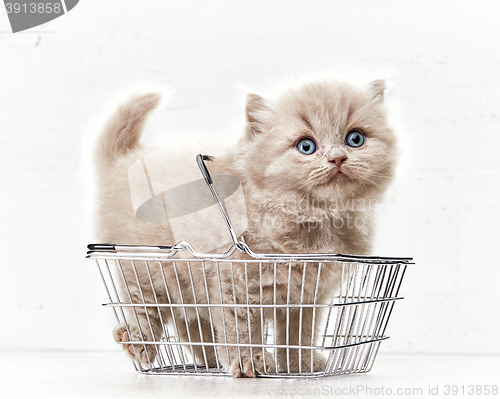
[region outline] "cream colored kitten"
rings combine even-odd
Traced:
[[[206,163],[211,173],[236,176],[242,182],[248,219],[248,229],[243,235],[248,246],[256,253],[328,253],[369,254],[372,245],[374,204],[379,201],[393,178],[397,155],[396,138],[387,121],[384,100],[385,82],[380,80],[364,85],[353,85],[341,80],[325,79],[308,81],[289,88],[273,99],[253,94],[247,95],[245,131],[236,145],[224,146],[224,141],[215,138],[197,143],[182,137],[171,149],[163,161],[166,173],[183,174],[183,165],[194,162],[196,153],[214,154],[214,161]],[[153,149],[143,147],[139,141],[144,128],[145,119],[161,100],[160,90],[148,89],[133,93],[115,109],[102,129],[93,151],[98,190],[96,234],[100,242],[125,244],[173,245],[174,236],[167,223],[147,223],[136,218],[129,192],[128,171],[131,165]],[[222,290],[217,286],[215,265],[207,263],[208,293],[200,269],[193,269],[194,291],[189,282],[187,264],[177,263],[177,274],[186,277],[179,290],[175,282],[174,270],[168,263],[153,265],[153,288],[143,265],[137,262],[136,266],[145,299],[153,301],[153,290],[160,302],[168,302],[161,273],[167,277],[171,302],[194,302],[194,294],[199,302],[247,303],[247,285],[253,304],[260,301],[259,268],[249,267],[244,277],[243,266],[235,263],[232,271],[228,263],[220,263]],[[258,308],[212,310],[215,338],[209,328],[207,309],[200,308],[199,316],[190,308],[186,313],[165,311],[160,314],[152,308],[146,313],[138,308],[138,324],[129,327],[134,339],[140,339],[140,331],[146,341],[161,339],[163,323],[176,323],[181,339],[191,338],[192,342],[226,342],[261,343],[261,317]],[[302,295],[304,303],[313,303],[319,265],[296,264],[289,271],[289,265],[263,265],[263,304],[273,304],[275,294],[279,303],[298,303]],[[286,324],[285,312],[278,312],[275,329],[278,344],[285,344],[287,335],[289,345],[310,344],[320,335],[314,325],[312,309],[304,308],[299,320],[298,310],[290,310]],[[230,348],[217,350],[218,358],[224,369],[236,376],[252,377],[264,372],[262,352]],[[294,350],[280,350],[276,359],[266,353],[266,370],[283,369],[288,360],[291,372],[311,369],[311,356]],[[319,303],[327,303],[339,285],[339,269],[330,265],[323,267],[318,291]],[[154,359],[154,348],[126,345],[130,353],[143,362]],[[199,346],[192,350],[197,361],[215,365],[215,353],[208,345],[204,353]],[[125,263],[125,277],[133,296],[140,296],[132,266]],[[325,369],[325,360],[318,354],[313,354],[313,370]],[[131,339],[121,325],[114,332],[117,342]],[[232,275],[236,275],[233,298]],[[235,252],[234,259],[247,257]],[[277,294],[273,292],[275,272]],[[153,326],[152,332],[148,327],[147,318]],[[274,315],[265,313],[266,320]],[[307,282],[302,286],[304,274]],[[223,337],[223,325],[227,334]]]

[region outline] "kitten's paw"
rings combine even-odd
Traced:
[[[266,353],[265,357],[260,354],[254,354],[253,359],[249,358],[243,358],[240,365],[239,359],[235,359],[231,364],[229,371],[235,378],[247,377],[248,378],[255,378],[259,375],[263,375],[275,372],[275,365],[274,358],[270,354]]]
[[[241,377],[255,378],[256,376],[253,372],[251,368],[251,364],[249,364],[249,360],[242,359],[241,366],[239,360],[235,359],[231,364],[229,368],[229,373],[231,373],[232,374],[234,378],[243,378]]]
[[[274,359],[274,356],[267,352],[265,352],[264,355],[262,353],[254,354],[253,359],[255,374],[260,375],[271,374],[276,372],[276,363]]]
[[[154,346],[150,345],[123,344],[123,348],[127,351],[130,356],[138,360],[143,364],[148,364],[154,361],[156,354]],[[140,337],[139,332],[131,330],[132,338],[130,340],[129,334],[125,326],[119,326],[114,329],[112,334],[116,342],[121,343],[130,342],[132,341],[137,342],[137,341],[148,340]]]

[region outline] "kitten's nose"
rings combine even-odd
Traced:
[[[339,169],[342,164],[347,158],[345,155],[333,155],[335,156],[331,156],[328,160],[329,162],[333,162]]]

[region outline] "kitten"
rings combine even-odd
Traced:
[[[336,79],[316,79],[290,87],[275,98],[264,98],[256,94],[247,94],[245,130],[236,145],[223,146],[223,141],[212,138],[204,143],[190,142],[168,152],[163,162],[166,172],[183,175],[182,165],[193,162],[197,153],[214,154],[214,162],[206,162],[211,173],[236,176],[242,183],[249,226],[243,235],[246,243],[255,253],[340,253],[361,255],[370,253],[374,229],[373,204],[379,201],[393,178],[397,159],[396,137],[388,122],[384,99],[385,81],[378,80],[366,85],[355,85]],[[339,269],[332,265],[323,267],[316,293],[319,264],[282,264],[243,268],[239,263],[221,263],[218,270],[209,262],[204,277],[199,268],[190,270],[185,263],[177,262],[176,271],[167,263],[152,265],[152,286],[143,264],[136,262],[136,272],[130,263],[124,263],[124,276],[133,298],[142,295],[149,301],[181,303],[193,303],[195,296],[198,302],[257,303],[272,304],[275,297],[279,303],[313,303],[316,294],[318,303],[328,303],[340,283]],[[128,170],[132,164],[152,151],[139,142],[147,116],[160,103],[161,91],[147,88],[129,95],[108,118],[95,144],[93,157],[98,187],[96,232],[99,241],[121,244],[173,245],[174,236],[167,224],[142,222],[136,218],[129,193]],[[170,311],[138,308],[137,323],[128,327],[133,339],[160,340],[164,323],[175,323],[181,339],[201,342],[261,343],[262,320],[276,319],[275,332],[277,345],[312,345],[319,332],[312,309],[278,311],[276,316],[266,310],[262,317],[259,308],[213,309],[211,314],[201,307],[197,314],[193,309]],[[288,362],[290,372],[325,369],[325,361],[320,354],[280,349],[275,356],[246,348],[217,348],[194,346],[192,350],[196,360],[214,366],[217,359],[227,371],[238,377],[253,377],[268,370],[284,370]],[[145,363],[155,358],[155,348],[146,346],[124,345],[132,355]],[[131,338],[121,325],[113,332],[117,341],[127,342]],[[174,285],[176,272],[183,281],[180,286]],[[244,259],[248,256],[235,252],[234,259]],[[135,272],[142,284],[142,292],[138,290]],[[169,284],[168,299],[162,275]],[[217,286],[217,274],[221,275],[222,287]],[[194,282],[193,288],[188,281],[190,272]],[[209,319],[216,330],[211,332]],[[261,299],[260,283],[264,284]]]

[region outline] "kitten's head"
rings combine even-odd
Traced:
[[[397,154],[395,134],[387,122],[384,100],[385,81],[378,80],[364,86],[355,86],[339,80],[307,82],[296,88],[290,88],[275,100],[265,99],[255,94],[248,94],[246,109],[247,120],[246,133],[241,142],[241,169],[245,171],[245,179],[257,187],[277,195],[294,192],[321,200],[336,198],[358,198],[383,192],[393,178]]]

